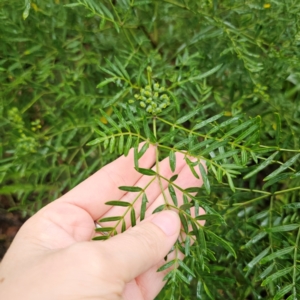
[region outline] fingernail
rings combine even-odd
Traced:
[[[174,235],[175,233],[179,232],[179,225],[178,227],[179,219],[178,215],[175,211],[167,210],[169,211],[165,211],[155,214],[154,218],[150,221],[156,225],[168,236]]]

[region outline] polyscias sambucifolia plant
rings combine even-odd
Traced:
[[[147,84],[143,87],[136,86],[137,91],[127,104],[123,103],[113,109],[115,120],[103,111],[101,113],[107,121],[108,125],[96,120],[101,130],[94,128],[99,137],[87,144],[91,146],[101,143],[113,153],[117,148],[118,153],[127,155],[130,147],[134,146],[134,167],[140,173],[151,178],[146,186],[121,186],[120,189],[136,195],[132,202],[113,200],[106,203],[108,205],[126,207],[122,215],[103,218],[99,220],[103,227],[95,230],[105,234],[95,238],[95,240],[105,240],[115,235],[121,223],[122,233],[128,226],[125,221],[126,215],[130,214],[130,226],[136,226],[137,216],[140,221],[144,219],[147,206],[147,192],[153,182],[158,181],[165,203],[157,207],[153,213],[172,208],[178,212],[182,225],[182,232],[171,251],[175,251],[175,257],[157,270],[162,271],[175,265],[181,268],[174,268],[165,276],[173,298],[180,283],[190,285],[193,278],[197,278],[197,290],[202,287],[209,298],[215,299],[205,281],[206,273],[210,273],[210,261],[217,261],[216,253],[211,249],[221,246],[227,251],[229,256],[237,257],[234,247],[227,241],[216,234],[213,229],[217,226],[226,226],[226,222],[221,213],[215,210],[210,196],[218,187],[229,188],[234,194],[237,190],[248,191],[261,195],[245,202],[234,204],[235,208],[272,196],[270,192],[235,187],[233,179],[242,174],[244,179],[252,177],[272,163],[278,166],[273,172],[264,178],[266,188],[281,179],[285,170],[294,171],[291,167],[298,158],[300,154],[294,155],[284,163],[274,160],[279,152],[277,147],[265,146],[260,143],[261,117],[246,119],[240,114],[229,117],[222,113],[203,119],[198,116],[203,107],[199,106],[189,113],[171,122],[168,117],[171,110],[176,110],[176,103],[172,100],[173,90],[176,86],[165,87],[160,85],[159,79],[152,79],[152,68],[147,66]],[[286,286],[276,294],[274,300],[296,287],[294,271],[297,267],[298,244],[300,233],[300,225],[296,223],[273,226],[270,218],[269,226],[263,230],[259,229],[245,246],[246,247],[268,235],[272,238],[273,234],[298,230],[296,244],[274,252],[271,245],[247,264],[246,270],[251,268],[259,261],[264,264],[282,255],[290,253],[293,257],[291,265],[272,273],[274,266],[272,262],[261,275],[263,286],[280,277],[290,273],[293,277],[293,282]],[[194,176],[203,180],[203,186],[193,186],[182,188],[176,184],[177,174],[169,178],[164,177],[159,171],[159,158],[168,157],[170,169],[174,172],[176,168],[176,153],[181,153]],[[156,157],[156,170],[139,168],[139,160],[147,150],[150,144],[155,145]],[[270,212],[262,211],[250,218],[251,222],[258,220]],[[218,71],[222,66],[217,66],[199,77],[204,78]],[[160,123],[169,128],[169,132],[160,132]],[[164,191],[163,180],[168,183],[168,192]],[[137,213],[135,207],[136,202],[142,203]],[[113,80],[108,79],[98,85],[102,86]],[[190,129],[183,126],[187,122],[192,122]],[[182,199],[178,199],[176,191],[182,192]],[[250,162],[254,165],[249,172],[247,166]],[[289,190],[281,190],[274,194],[279,195]],[[280,119],[277,115],[277,128],[280,128]],[[205,226],[199,221],[208,221],[209,226]],[[271,152],[266,159],[260,155]],[[298,204],[290,204],[285,208],[292,208]],[[126,70],[120,67],[121,74],[126,74]],[[179,253],[184,253],[185,259],[180,258]],[[138,148],[141,141],[144,143],[141,149]],[[105,222],[110,222],[108,227],[104,227]],[[281,132],[277,129],[277,140]]]
[[[130,198],[136,198],[135,206],[122,203],[125,215],[116,215],[117,221],[103,222],[109,237],[115,234],[114,226],[119,222],[118,231],[144,218],[143,214],[154,178],[166,186],[166,201],[159,209],[173,209],[178,211],[182,222],[181,238],[176,243],[171,259],[177,250],[173,265],[180,265],[178,270],[169,273],[168,284],[156,299],[229,299],[233,300],[258,299],[299,299],[299,278],[300,140],[299,105],[300,61],[299,0],[274,1],[248,0],[199,1],[191,0],[73,0],[33,1],[1,0],[0,8],[0,209],[17,210],[29,216],[49,202],[56,199],[119,155],[128,153],[130,147],[135,147],[135,168],[152,182],[149,187],[141,186],[136,192],[128,191]],[[183,187],[177,184],[176,176],[163,178],[163,169],[142,170],[138,160],[149,145],[156,147],[157,161],[162,161],[174,170],[183,156],[193,175],[203,178],[203,186]],[[89,147],[85,144],[96,138]],[[140,150],[139,142],[145,142]],[[201,216],[202,208],[207,212]]]

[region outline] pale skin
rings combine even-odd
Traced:
[[[126,218],[128,230],[105,241],[90,241],[95,235],[95,226],[94,221],[104,217],[122,215],[126,208],[109,206],[104,203],[111,200],[133,201],[136,195],[119,190],[117,186],[144,186],[152,177],[142,175],[134,170],[133,153],[132,149],[127,157],[122,156],[87,179],[65,195],[43,208],[26,222],[21,228],[0,265],[0,299],[45,300],[106,299],[104,300],[121,299],[150,300],[155,298],[165,284],[163,278],[168,270],[157,273],[157,269],[165,263],[164,258],[169,252],[180,234],[180,221],[176,212],[168,211],[152,214],[153,210],[165,202],[159,184],[156,180],[147,191],[148,203],[145,220],[137,223],[136,227],[130,228],[130,215]],[[168,159],[160,162],[160,173],[169,178],[174,174],[179,174],[176,183],[183,188],[202,185],[202,181],[194,177],[185,163],[182,154],[177,154],[177,165],[174,173],[170,170]],[[155,164],[155,149],[152,145],[139,161],[140,167],[149,168]],[[162,182],[166,198],[170,199],[167,189],[167,182]],[[140,203],[140,199],[135,205],[138,218]],[[174,258],[175,253],[170,253],[168,259]],[[115,226],[113,222],[100,225]],[[177,192],[178,200],[182,199],[180,192]]]

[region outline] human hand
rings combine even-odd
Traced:
[[[155,208],[164,203],[159,184],[155,181],[147,193],[148,201],[146,219],[123,233],[115,236],[106,241],[90,241],[95,235],[95,226],[94,221],[104,217],[121,215],[123,207],[109,207],[105,202],[118,199],[129,202],[133,199],[132,194],[119,190],[117,186],[144,186],[149,180],[149,176],[143,176],[133,169],[133,152],[132,149],[127,157],[122,156],[93,175],[59,199],[46,206],[26,222],[20,230],[0,265],[0,299],[47,300],[61,299],[65,300],[82,299],[154,299],[164,285],[163,279],[167,271],[157,272],[158,268],[165,263],[164,258],[168,253],[178,237],[180,230],[180,222],[176,213],[171,211],[165,211],[151,215]],[[202,181],[192,175],[181,154],[177,154],[177,165],[174,174],[179,174],[176,183],[183,188],[202,185]],[[151,145],[139,162],[141,168],[150,168],[155,162],[155,148]],[[167,178],[172,176],[168,161],[164,160],[160,164],[160,172]],[[166,196],[170,197],[167,190],[167,184],[163,182]],[[137,215],[140,203],[135,203]],[[182,198],[178,190],[178,199]],[[172,260],[172,252],[168,257]]]

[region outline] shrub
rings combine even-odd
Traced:
[[[168,274],[168,284],[157,299],[296,299],[300,295],[299,278],[299,181],[300,45],[299,17],[300,5],[294,0],[264,2],[259,0],[240,1],[146,0],[119,0],[35,1],[25,0],[25,7],[17,1],[3,0],[0,5],[0,94],[1,142],[0,193],[11,201],[11,210],[20,210],[30,215],[50,201],[55,199],[120,154],[127,153],[130,147],[135,147],[135,166],[141,173],[168,181],[172,202],[167,202],[157,210],[175,207],[179,212],[186,238],[177,241],[175,248],[187,254],[184,261],[176,260],[181,268]],[[184,205],[179,206],[175,190],[181,189],[174,182],[175,178],[161,178],[158,169],[151,171],[139,168],[138,160],[150,143],[157,145],[157,160],[168,157],[172,169],[176,165],[175,152],[187,154],[186,161],[194,175],[202,174],[205,185],[184,190]],[[190,207],[206,209],[206,216],[191,217]],[[131,191],[144,195],[141,210],[145,210],[146,200],[145,186],[136,192],[127,187]],[[135,210],[129,209],[132,225],[136,223]],[[141,141],[147,141],[142,150],[138,153],[137,144]],[[206,219],[205,227],[196,224],[195,219]],[[208,169],[206,173],[199,159],[205,160]]]

